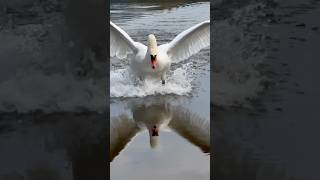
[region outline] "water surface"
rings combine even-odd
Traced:
[[[276,1],[277,3],[270,1],[240,1],[239,5],[224,3],[217,5],[217,9],[225,8],[231,12],[228,16],[218,19],[214,30],[218,33],[213,50],[215,55],[214,83],[220,85],[213,94],[217,107],[214,112],[214,142],[215,158],[214,179],[243,179],[247,180],[268,179],[298,179],[315,180],[320,178],[317,168],[319,147],[315,140],[319,135],[319,110],[319,89],[317,72],[319,53],[316,49],[319,45],[319,3],[315,1],[296,1]],[[231,100],[228,104],[225,100]]]
[[[172,66],[165,86],[161,86],[161,81],[147,80],[141,84],[135,84],[128,72],[128,62],[115,59],[111,59],[110,86],[111,103],[110,108],[111,124],[110,128],[111,162],[111,179],[210,179],[210,135],[209,120],[210,108],[209,104],[210,98],[210,76],[210,50],[207,48],[183,62]],[[159,45],[169,42],[178,34],[184,30],[196,24],[209,19],[210,3],[206,2],[166,4],[156,3],[112,3],[110,11],[112,21],[127,32],[135,40],[146,44],[147,35],[153,33],[156,37]],[[152,136],[152,129],[155,124],[159,129],[159,136]]]

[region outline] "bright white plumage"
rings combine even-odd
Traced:
[[[116,57],[122,59],[129,58],[130,63],[130,67],[133,73],[141,79],[143,79],[147,76],[160,77],[163,84],[165,84],[166,72],[170,70],[171,63],[177,63],[184,60],[197,53],[202,49],[206,47],[210,46],[210,20],[198,24],[184,31],[175,37],[171,42],[158,46],[157,43],[156,38],[152,33],[148,37],[148,47],[139,42],[133,41],[131,37],[123,30],[116,25],[110,21],[110,57]],[[130,53],[133,56],[129,56]]]

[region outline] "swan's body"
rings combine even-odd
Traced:
[[[210,45],[210,21],[204,21],[182,32],[169,43],[158,46],[156,40],[155,36],[151,33],[148,37],[148,46],[146,46],[141,43],[133,41],[129,35],[123,30],[111,22],[110,23],[110,57],[118,57],[119,59],[123,59],[129,57],[130,63],[130,67],[133,73],[141,79],[143,79],[148,76],[159,78],[161,78],[163,85],[165,82],[166,76],[166,72],[169,70],[172,63],[177,63],[188,58],[202,49]]]
[[[171,62],[168,56],[159,49],[159,51],[157,54],[157,65],[153,70],[152,65],[150,58],[150,54],[147,49],[147,48],[140,45],[138,46],[141,46],[140,50],[136,53],[130,62],[130,67],[132,71],[135,75],[141,79],[143,79],[146,77],[152,77],[156,78],[160,77],[163,81],[167,77],[165,76],[171,65]]]

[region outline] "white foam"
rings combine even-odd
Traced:
[[[160,79],[153,79],[147,78],[143,81],[138,81],[133,77],[131,75],[129,69],[118,69],[110,71],[110,95],[112,98],[127,97],[143,97],[153,95],[163,95],[167,94],[182,95],[188,95],[192,90],[191,78],[187,77],[187,64],[184,67],[178,68],[170,75],[168,77],[164,86],[162,84]]]

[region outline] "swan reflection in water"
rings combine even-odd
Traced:
[[[130,117],[125,113],[115,117],[111,117],[110,122],[110,161],[112,161],[125,147],[132,139],[132,138],[145,130],[149,132],[150,146],[152,149],[156,149],[159,145],[159,140],[161,137],[161,131],[173,131],[201,149],[205,153],[210,153],[210,124],[209,119],[204,119],[184,108],[179,106],[174,106],[167,103],[154,103],[150,105],[142,104],[136,105],[132,108],[131,107],[132,117]]]

